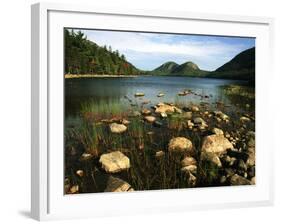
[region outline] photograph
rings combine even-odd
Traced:
[[[255,185],[255,56],[256,38],[251,36],[228,36],[188,33],[166,33],[156,32],[92,29],[65,27],[63,40],[64,44],[64,119],[64,181],[64,195],[89,193],[122,192],[215,187],[225,187],[234,188],[241,185]]]

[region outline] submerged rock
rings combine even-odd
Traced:
[[[159,97],[163,97],[165,94],[164,93],[160,93],[156,96]]]
[[[116,152],[113,152],[101,155],[99,162],[101,163],[102,167],[106,172],[111,173],[116,173],[130,168],[130,162],[129,158],[119,151],[114,151]]]
[[[188,120],[192,119],[192,112],[185,112],[180,116],[185,119],[190,119]]]
[[[185,152],[189,154],[189,155],[193,155],[194,153],[193,147],[192,146],[192,142],[188,139],[184,137],[177,137],[172,139],[171,139],[169,143],[168,148],[169,152]]]
[[[106,186],[105,192],[121,192],[134,191],[133,187],[132,189],[131,186],[131,185],[124,181],[118,178],[110,176],[108,179],[107,184],[107,188]]]
[[[136,92],[134,96],[137,97],[141,97],[145,95],[145,94],[141,92],[137,92],[137,94]]]
[[[214,111],[214,115],[223,120],[224,121],[225,121],[229,120],[229,116],[225,114],[221,111]]]
[[[152,123],[156,121],[156,117],[152,116],[145,116],[144,118],[147,122]]]
[[[123,124],[121,124],[113,123],[109,125],[110,129],[111,132],[114,133],[119,133],[117,134],[125,132],[127,129],[127,127]]]
[[[250,181],[247,179],[243,177],[238,175],[239,174],[234,174],[230,179],[230,184],[233,185],[251,185],[251,181]]]
[[[167,113],[165,112],[164,112],[160,113],[160,114],[162,118],[166,118],[167,117]]]

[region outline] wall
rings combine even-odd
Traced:
[[[0,39],[1,74],[0,89],[1,104],[0,141],[1,154],[0,167],[0,215],[1,223],[29,223],[34,221],[29,218],[30,196],[30,4],[37,1],[8,0],[1,2],[0,15],[1,30]],[[220,223],[244,223],[267,222],[271,220],[276,223],[281,220],[280,213],[281,207],[279,190],[280,186],[279,163],[280,153],[277,140],[280,122],[280,101],[279,95],[280,76],[275,71],[275,77],[268,73],[273,80],[273,86],[270,100],[269,115],[274,117],[276,122],[272,126],[272,130],[268,130],[274,135],[276,149],[275,158],[275,168],[276,179],[275,183],[276,199],[274,207],[266,207],[242,209],[234,209],[188,212],[188,213],[167,214],[133,217],[105,218],[96,221],[100,223],[132,223],[133,218],[135,223],[161,223],[192,222],[201,223],[213,222]],[[193,1],[183,0],[163,1],[141,0],[137,1],[123,0],[116,1],[112,0],[80,0],[79,4],[95,4],[100,6],[148,9],[177,10],[230,14],[276,17],[275,38],[275,51],[276,69],[279,64],[280,56],[280,50],[281,28],[281,19],[280,8],[276,0],[259,1],[241,0],[230,1],[220,0],[199,0]],[[94,220],[83,220],[83,223],[92,223]],[[65,1],[58,0],[57,2],[76,2],[75,0]],[[67,221],[58,223],[70,223]]]

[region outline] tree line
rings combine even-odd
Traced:
[[[118,75],[136,75],[140,74],[140,71],[127,61],[124,55],[120,54],[118,50],[113,51],[111,46],[99,46],[95,43],[87,39],[83,32],[79,31],[77,32],[73,30],[66,29],[64,30],[65,50],[65,74],[95,74]]]

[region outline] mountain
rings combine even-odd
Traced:
[[[152,71],[151,70],[152,74],[157,75],[163,75],[172,73],[173,70],[178,66],[179,66],[178,64],[172,61],[168,62],[167,62],[158,67]]]
[[[253,47],[242,52],[237,55],[232,59],[214,71],[209,74],[208,77],[220,78],[231,79],[239,79],[243,80],[254,81],[255,77],[255,47]]]
[[[150,72],[150,74],[155,75],[168,75],[187,76],[202,76],[208,73],[207,71],[204,71],[199,68],[195,63],[189,61],[179,65],[174,62],[167,62],[158,67]]]
[[[65,29],[64,35],[65,39],[65,74],[77,74],[81,75],[86,74],[127,75],[138,75],[143,73],[133,65],[126,60],[125,56],[119,53],[118,50],[114,51],[112,50],[111,46],[99,46],[95,43],[87,39],[81,31],[76,32]]]

